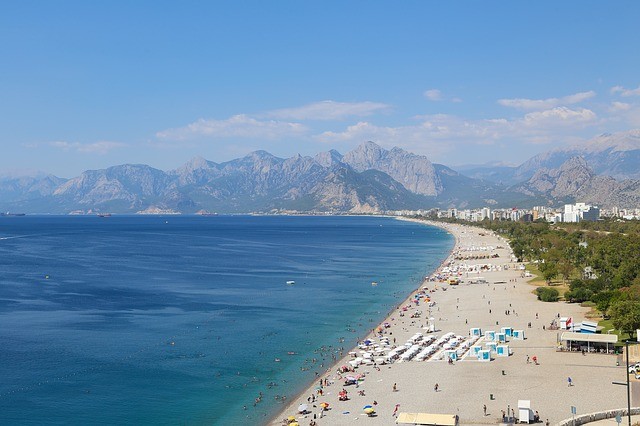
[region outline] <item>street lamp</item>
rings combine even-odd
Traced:
[[[627,386],[627,397],[628,419],[628,426],[631,426],[632,422],[631,421],[631,403],[630,390],[629,367],[629,341],[628,338],[625,342],[626,362],[626,383],[616,382],[612,382],[613,384]]]

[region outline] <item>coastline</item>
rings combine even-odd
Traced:
[[[423,332],[426,324],[426,303],[421,303],[422,314],[413,320],[401,314],[403,306],[411,305],[416,293],[427,286],[437,306],[436,337],[449,331],[465,337],[471,327],[479,327],[483,330],[498,329],[505,324],[527,332],[527,340],[510,342],[513,356],[482,363],[468,358],[458,361],[453,368],[443,360],[397,362],[389,365],[359,366],[354,373],[363,376],[356,386],[345,386],[337,367],[348,364],[353,358],[348,352],[299,395],[293,398],[266,424],[281,425],[292,415],[302,424],[348,425],[360,419],[368,424],[392,424],[396,419],[391,415],[397,405],[399,412],[422,412],[457,415],[463,424],[483,424],[500,422],[500,412],[516,406],[519,399],[530,399],[543,420],[549,418],[555,423],[569,416],[561,414],[567,409],[556,402],[563,397],[552,397],[565,382],[567,373],[593,385],[624,376],[612,355],[595,355],[587,357],[576,367],[570,363],[575,361],[575,354],[567,353],[560,354],[555,351],[556,333],[544,330],[543,324],[555,317],[557,309],[564,315],[582,318],[588,309],[576,305],[539,303],[532,293],[533,289],[520,275],[507,242],[501,237],[481,228],[404,218],[397,218],[444,229],[456,240],[451,251],[432,276],[451,263],[464,263],[455,258],[472,245],[486,248],[484,255],[497,255],[495,270],[481,273],[489,277],[487,284],[463,284],[454,287],[444,283],[425,280],[400,303],[391,310],[383,322],[368,333],[366,338],[377,341],[374,331],[386,323],[391,325],[383,333],[400,346],[416,332]],[[611,389],[607,396],[595,395],[580,402],[586,411],[619,407],[625,390]],[[523,361],[529,354],[538,356],[545,367],[533,369]],[[362,407],[373,404],[378,416],[370,417],[363,413]],[[309,413],[301,415],[297,412],[299,404],[308,404]],[[348,390],[348,401],[338,401],[339,390]],[[318,405],[320,401],[329,403],[329,410],[321,410]],[[318,395],[319,380],[324,381],[322,396]],[[591,374],[595,366],[602,367],[599,374]],[[433,393],[434,383],[440,383],[441,389]],[[362,348],[354,347],[349,352],[357,354]],[[482,412],[483,405],[488,408],[487,415]],[[531,384],[528,388],[522,387],[527,381]],[[315,402],[307,401],[317,397]]]

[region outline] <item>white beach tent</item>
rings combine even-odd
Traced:
[[[481,336],[482,334],[481,329],[479,328],[471,328],[470,331],[470,336]]]
[[[518,400],[519,422],[522,423],[528,423],[534,420],[533,410],[531,410],[530,405],[530,400]]]
[[[510,350],[508,345],[498,345],[496,348],[496,352],[497,356],[506,357],[508,357],[510,354]]]
[[[491,352],[488,350],[482,350],[478,351],[478,360],[483,362],[487,362],[491,361]]]
[[[457,351],[455,350],[445,350],[444,353],[444,357],[447,361],[450,359],[457,361],[458,357]]]
[[[479,353],[482,349],[482,347],[478,345],[471,347],[471,351],[472,355],[478,356]]]

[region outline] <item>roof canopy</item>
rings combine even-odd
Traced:
[[[455,415],[443,414],[415,413],[408,413],[400,412],[395,423],[400,424],[412,424],[423,425],[446,426],[455,426],[456,424]]]
[[[561,333],[561,340],[564,341],[585,342],[594,343],[611,343],[615,344],[618,340],[618,336],[614,334],[592,334],[588,333],[566,332]]]

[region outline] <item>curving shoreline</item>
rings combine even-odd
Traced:
[[[315,418],[313,415],[301,416],[297,414],[297,407],[301,404],[307,403],[312,409],[312,405],[307,400],[307,396],[316,390],[316,380],[312,385],[295,395],[283,408],[279,413],[271,418],[267,424],[272,425],[281,425],[285,423],[284,420],[293,415],[299,420],[302,426],[302,419],[306,419],[320,421],[319,414],[317,411]],[[449,254],[432,273],[432,275],[436,273],[452,260],[456,248],[459,242],[459,235],[443,223],[402,217],[393,217],[397,220],[407,221],[424,225],[428,225],[440,228],[448,232],[454,239],[454,244]],[[390,321],[395,312],[399,310],[402,306],[410,302],[412,295],[426,284],[429,280],[425,279],[420,282],[419,287],[411,291],[408,296],[395,306],[391,308],[385,317],[384,321],[378,324],[377,328]],[[329,379],[331,372],[336,370],[337,367],[346,364],[344,363],[352,358],[348,354],[333,363],[329,367],[321,377],[323,379]],[[363,339],[371,338],[374,334],[372,329]],[[359,348],[351,348],[351,352]]]
[[[458,415],[462,424],[497,423],[501,418],[501,411],[517,405],[518,399],[530,399],[533,409],[539,411],[542,419],[554,423],[566,418],[566,401],[574,399],[577,394],[570,394],[576,389],[566,387],[567,374],[586,389],[595,389],[589,396],[580,395],[581,410],[592,411],[608,408],[619,408],[626,392],[614,386],[606,395],[599,394],[595,385],[624,378],[624,369],[615,366],[615,357],[608,355],[592,355],[576,359],[576,354],[555,352],[556,333],[541,328],[558,314],[583,318],[587,309],[576,305],[541,303],[531,292],[534,288],[527,284],[512,261],[510,248],[502,238],[483,229],[459,225],[414,220],[421,223],[443,228],[455,237],[454,248],[438,270],[450,262],[460,264],[466,262],[455,259],[457,253],[470,247],[493,247],[492,253],[500,257],[482,262],[495,264],[495,270],[482,272],[489,284],[464,284],[454,287],[444,283],[424,282],[390,313],[384,321],[391,325],[385,332],[387,337],[394,339],[399,346],[426,325],[427,309],[425,302],[420,304],[421,316],[417,318],[400,317],[400,307],[407,305],[419,289],[425,286],[430,290],[437,308],[432,314],[436,318],[437,336],[450,332],[466,337],[470,327],[479,327],[485,330],[508,326],[524,330],[528,340],[510,342],[513,355],[507,358],[499,357],[489,363],[481,363],[470,358],[460,361],[451,366],[444,361],[413,361],[376,366],[359,366],[355,372],[365,378],[356,386],[344,386],[337,368],[352,359],[348,354],[318,378],[329,383],[323,390],[323,396],[317,395],[318,380],[288,403],[268,424],[279,425],[290,416],[294,415],[302,426],[314,421],[318,425],[350,425],[355,421],[371,424],[393,424],[396,418],[391,415],[398,403],[398,412],[422,412]],[[363,406],[374,404],[378,416],[370,418],[363,413]],[[540,365],[526,364],[525,358],[528,354],[540,358]],[[309,414],[297,415],[297,407],[303,403],[309,406]],[[339,401],[338,393],[344,389],[348,391],[349,401]],[[319,402],[329,402],[330,411],[320,411]],[[312,394],[317,398],[315,403],[307,403]],[[434,392],[434,383],[439,383],[439,392]],[[483,412],[483,405],[487,405],[487,416]]]
[[[315,390],[318,378],[311,385],[291,397],[288,403],[284,404],[277,414],[270,417],[265,424],[272,425],[282,425],[284,419],[292,415],[284,413],[295,413],[298,406],[303,403],[306,403],[306,399],[309,392]],[[449,254],[438,266],[433,272],[441,269],[450,259],[458,241],[457,235],[452,233],[439,223],[435,222],[430,222],[403,217],[391,216],[384,216],[394,219],[417,223],[423,225],[427,224],[447,231],[454,239],[454,244]],[[404,299],[393,306],[389,310],[385,315],[384,320],[377,326],[379,326],[389,319],[402,305],[407,303],[413,293],[424,285],[425,280],[423,279],[417,288],[412,290],[410,294]],[[343,365],[344,361],[350,358],[347,354],[333,362],[329,366],[320,377],[325,378],[340,365]],[[363,340],[371,336],[374,331],[370,331],[364,335],[360,336]],[[345,347],[345,353],[352,351],[353,347],[347,351]],[[310,419],[314,416],[308,416]]]

